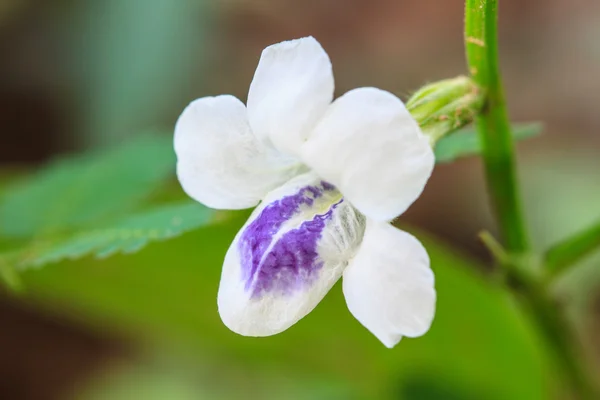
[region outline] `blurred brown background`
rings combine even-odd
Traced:
[[[331,56],[336,80],[336,96],[358,86],[376,86],[393,92],[404,98],[427,82],[465,73],[462,38],[463,6],[462,1],[422,0],[228,0],[208,2],[181,0],[179,10],[148,10],[150,4],[139,1],[0,0],[0,168],[23,170],[38,165],[62,153],[114,143],[122,137],[145,127],[172,127],[182,108],[193,98],[229,92],[244,100],[261,50],[272,43],[308,35],[315,36]],[[501,59],[511,117],[516,121],[541,121],[545,124],[544,136],[519,144],[522,185],[536,246],[546,246],[600,217],[600,4],[594,0],[502,0],[500,9]],[[15,300],[0,303],[0,377],[0,393],[14,393],[13,399],[61,398],[61,393],[87,376],[98,364],[136,356],[124,339],[108,337],[54,316],[49,317]],[[484,259],[486,255],[476,239],[477,231],[493,228],[486,202],[481,165],[476,158],[437,168],[423,196],[411,209],[405,219]],[[600,335],[600,296],[596,296],[580,326],[583,339],[592,343],[600,359],[600,343],[593,343],[594,334]],[[133,26],[124,19],[129,11],[139,17],[141,26]],[[158,23],[154,18],[168,12],[168,22]],[[152,1],[153,7],[168,2]]]

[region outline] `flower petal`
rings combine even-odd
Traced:
[[[218,296],[219,313],[225,325],[235,332],[248,336],[268,336],[285,330],[307,314],[315,307],[338,279],[361,241],[364,228],[364,217],[345,201],[334,187],[310,173],[297,177],[282,187],[272,191],[255,211],[236,237],[225,258]]]
[[[427,253],[422,245],[415,237],[388,224],[367,219],[367,225],[362,243],[354,259],[350,262],[343,275],[343,290],[348,307],[352,314],[386,346],[391,348],[399,342],[402,336],[414,337],[422,335],[428,330],[434,317],[436,296],[434,285],[434,275],[429,267],[430,261]]]
[[[312,36],[271,45],[264,49],[249,90],[247,105],[250,125],[258,137],[269,140],[281,151],[294,155],[298,153],[301,143],[307,138],[318,119],[322,116],[333,99],[334,83],[331,64],[328,56],[319,43]]]
[[[194,199],[212,208],[223,209],[241,209],[255,206],[268,192],[298,174],[301,168],[296,161],[282,155],[260,142],[252,133],[247,122],[246,107],[237,98],[228,95],[213,97],[206,97],[195,100],[184,110],[176,124],[174,145],[177,156],[177,175],[184,190]]]
[[[389,221],[402,213],[418,198],[431,174],[434,164],[434,153],[425,136],[399,99],[390,93],[374,88],[360,88],[348,92],[334,101],[302,149],[302,156],[305,163],[312,168],[324,179],[337,186],[344,196],[364,215],[380,221]]]

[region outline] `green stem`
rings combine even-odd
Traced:
[[[529,252],[529,242],[519,199],[520,199],[515,170],[514,149],[499,70],[497,35],[497,0],[466,0],[465,13],[465,42],[468,65],[473,79],[485,93],[485,104],[481,113],[476,120],[478,130],[482,146],[487,182],[492,204],[507,251],[499,251],[500,246],[485,235],[481,238],[487,242],[496,253],[506,278],[516,293],[520,302],[530,313],[547,342],[553,350],[559,365],[563,370],[578,398],[595,398],[593,386],[585,372],[575,339],[561,312],[545,290],[542,275],[538,266]]]
[[[516,265],[515,267],[507,267],[507,277],[518,298],[530,316],[536,323],[548,344],[553,352],[558,365],[564,373],[570,384],[571,389],[578,399],[598,399],[598,394],[584,365],[582,357],[582,351],[574,333],[565,317],[560,311],[555,302],[539,283],[537,277],[522,273],[527,270]]]
[[[545,266],[548,272],[554,276],[558,275],[574,265],[582,259],[600,248],[600,220],[593,225],[569,238],[555,245],[546,252],[545,257]]]
[[[476,121],[483,149],[483,157],[489,191],[501,234],[507,249],[512,253],[525,253],[530,249],[519,198],[519,192],[516,179],[513,143],[499,71],[497,41],[497,0],[467,0],[465,18],[465,39],[467,60],[472,77],[486,94],[486,104]]]

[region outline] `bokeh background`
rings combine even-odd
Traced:
[[[253,339],[236,336],[220,324],[215,301],[222,257],[245,216],[238,214],[221,224],[189,233],[172,241],[155,244],[134,255],[63,262],[23,273],[26,291],[21,297],[0,292],[0,399],[529,399],[568,398],[561,376],[534,327],[509,298],[488,281],[489,259],[475,237],[481,229],[495,230],[487,204],[480,160],[471,158],[437,168],[424,194],[403,218],[430,247],[439,290],[438,316],[429,334],[420,339],[404,339],[394,350],[387,350],[349,315],[337,285],[317,309],[289,331],[273,338]],[[61,155],[118,145],[143,130],[154,127],[169,135],[178,115],[188,102],[200,96],[230,93],[244,100],[262,48],[272,43],[313,34],[333,59],[337,96],[354,87],[377,86],[405,98],[425,83],[465,73],[462,38],[463,4],[457,0],[306,0],[0,0],[0,191],[22,175]],[[511,117],[516,121],[543,121],[544,135],[519,144],[520,179],[535,247],[541,249],[600,219],[600,3],[593,0],[502,0],[500,9],[501,59]],[[563,278],[554,289],[574,325],[593,372],[600,363],[600,260],[597,255]],[[171,198],[185,198],[173,179],[168,186]]]

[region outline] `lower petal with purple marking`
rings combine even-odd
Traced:
[[[310,173],[296,177],[277,189],[269,193],[238,234],[228,251],[224,263],[218,297],[219,313],[224,323],[233,331],[246,336],[266,336],[278,333],[288,328],[311,311],[340,277],[361,242],[365,227],[364,217],[345,201],[337,189]]]

